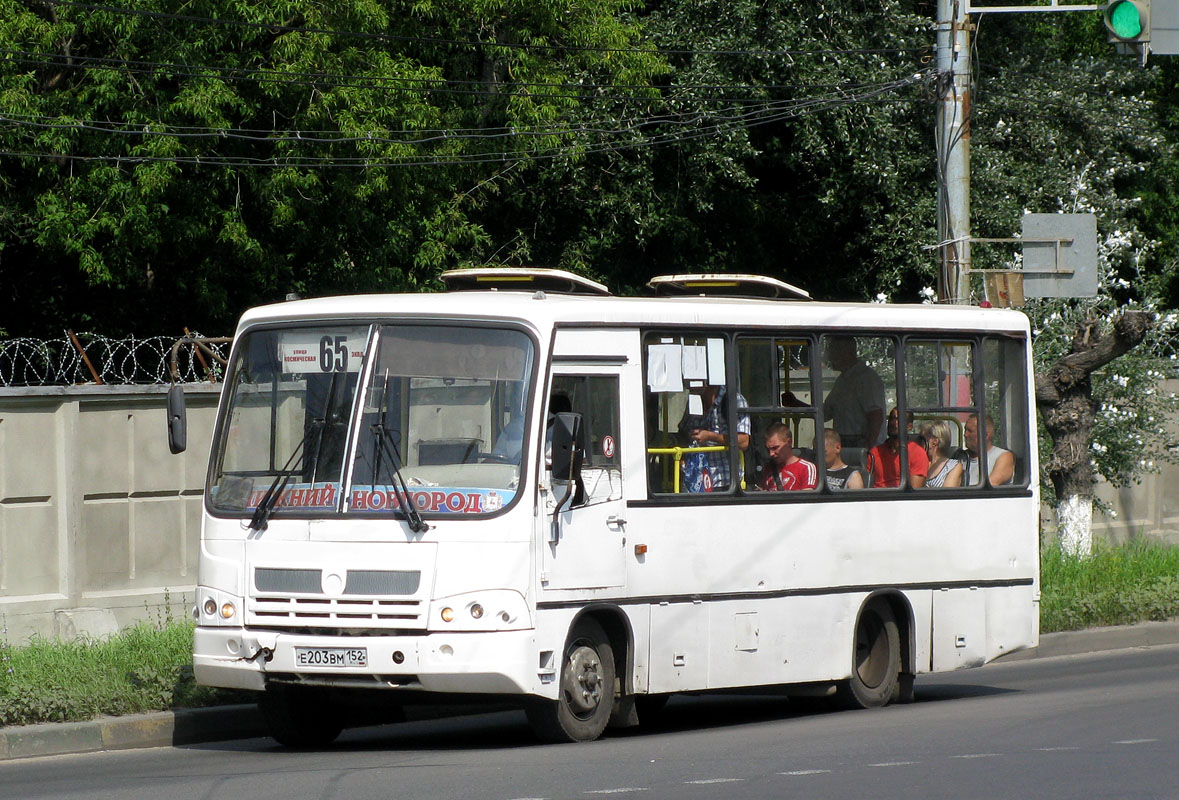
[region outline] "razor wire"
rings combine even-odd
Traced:
[[[19,387],[91,384],[124,385],[168,384],[172,382],[171,373],[174,346],[180,341],[182,345],[176,349],[177,382],[186,383],[223,380],[223,363],[229,352],[229,342],[203,343],[206,354],[195,343],[203,338],[198,333],[189,333],[184,336],[165,336],[113,338],[93,333],[75,333],[67,331],[61,338],[41,339],[22,337],[0,339],[0,387]]]

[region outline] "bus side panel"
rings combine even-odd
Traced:
[[[851,630],[862,595],[801,596],[754,602],[745,600],[709,604],[712,646],[709,650],[709,688],[722,688],[746,685],[776,685],[848,677],[851,666]]]

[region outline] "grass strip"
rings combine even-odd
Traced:
[[[99,716],[131,714],[180,707],[195,707],[250,700],[248,693],[224,691],[196,685],[191,670],[193,622],[173,620],[158,626],[146,621],[105,639],[56,642],[36,637],[22,647],[11,647],[6,640],[0,638],[0,726],[85,720]]]
[[[1040,616],[1042,633],[1179,618],[1179,548],[1145,540],[1135,540],[1128,544],[1113,546],[1097,544],[1092,555],[1083,558],[1063,552],[1055,543],[1041,549],[1041,605]]]

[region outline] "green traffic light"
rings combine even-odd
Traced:
[[[1134,3],[1125,1],[1116,4],[1109,10],[1108,17],[1110,27],[1116,36],[1125,39],[1132,39],[1140,35],[1142,31],[1142,21],[1138,7]]]

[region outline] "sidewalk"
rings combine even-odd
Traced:
[[[266,736],[261,716],[253,704],[199,709],[190,709],[120,717],[108,717],[85,722],[36,725],[0,728],[0,761],[41,756],[72,754],[108,750],[185,745]],[[1179,644],[1179,620],[1048,634],[1041,637],[1039,647],[1005,656],[999,661],[1004,662],[1158,645]],[[408,718],[437,718],[442,707],[407,708]]]

